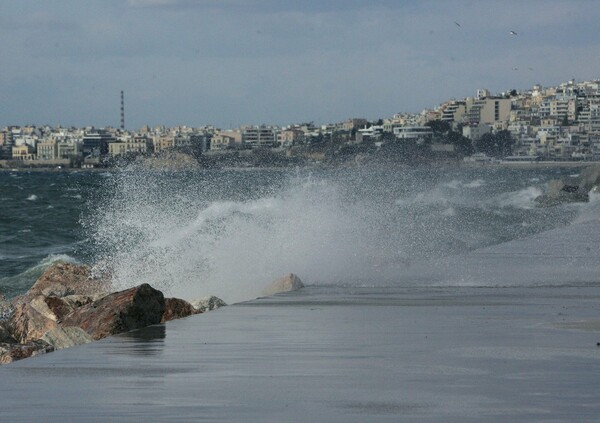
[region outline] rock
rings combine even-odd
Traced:
[[[4,321],[0,321],[0,343],[14,343],[18,342],[11,336],[8,326],[8,322]]]
[[[275,281],[270,284],[263,290],[262,295],[265,296],[269,296],[274,295],[279,293],[283,293],[298,290],[304,287],[304,286],[300,279],[297,275],[291,273]]]
[[[9,319],[13,312],[14,312],[14,308],[12,304],[3,296],[5,295],[0,294],[0,321],[3,320]]]
[[[63,297],[72,294],[91,296],[104,295],[108,293],[110,287],[108,282],[98,279],[91,278],[91,270],[89,266],[70,263],[63,263],[59,262],[50,266],[46,270],[25,295],[19,299],[22,302],[26,302],[39,295]]]
[[[41,294],[47,297],[52,296],[58,297],[62,297],[73,294],[74,292],[73,290],[62,284],[58,283],[52,283],[45,288],[41,290]]]
[[[168,321],[185,317],[195,314],[199,313],[190,303],[182,299],[176,298],[165,298],[165,310],[161,319],[161,323]]]
[[[5,364],[25,358],[31,357],[53,351],[55,349],[46,342],[38,339],[39,340],[33,340],[23,344],[0,343],[0,364]]]
[[[82,328],[95,340],[111,335],[132,330],[159,323],[165,311],[165,300],[162,292],[156,290],[146,283],[142,285],[122,291],[110,294],[100,299],[85,305],[75,310],[64,318],[61,323],[64,326],[76,326]]]
[[[89,296],[81,295],[68,295],[68,296],[61,298],[65,303],[73,309],[80,307],[81,307],[92,302],[93,302],[93,298]]]
[[[89,334],[79,327],[58,327],[45,333],[41,339],[51,345],[56,350],[81,345],[92,342],[93,338]]]
[[[191,304],[194,308],[196,310],[201,313],[214,310],[227,305],[224,301],[219,298],[215,296],[209,296],[197,299],[196,299],[191,302]]]
[[[41,313],[30,304],[24,303],[20,304],[15,307],[15,311],[8,322],[8,329],[12,336],[19,342],[24,344],[32,340],[39,339],[48,331],[57,327],[57,323],[54,314],[48,309],[42,306],[42,301],[38,301],[35,305],[45,313]]]

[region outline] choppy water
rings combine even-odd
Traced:
[[[125,171],[59,173],[0,172],[0,291],[12,296],[29,288],[46,265],[60,258],[91,263],[97,272],[109,271],[122,287],[148,282],[170,294],[187,298],[212,293],[233,301],[255,297],[265,284],[285,273],[296,272],[309,284],[354,284],[364,286],[400,283],[403,270],[415,262],[423,262],[508,241],[568,224],[579,218],[586,206],[565,206],[542,209],[536,208],[533,201],[548,181],[572,170],[557,170],[425,168],[417,169],[269,170],[178,172],[150,172],[132,168]]]

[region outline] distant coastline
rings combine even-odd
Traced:
[[[444,160],[427,162],[414,165],[392,164],[393,167],[402,168],[408,168],[436,166],[464,168],[503,168],[526,169],[559,168],[581,168],[600,165],[600,161],[547,161],[513,162],[501,161],[486,163]],[[343,168],[347,169],[391,165],[387,163],[378,163],[372,162],[365,164],[348,162],[335,164],[325,163],[312,163],[275,166],[229,166],[209,167],[197,166],[181,168],[167,164],[159,167],[153,166],[139,166],[151,170],[164,170],[178,172],[216,170],[241,171],[277,170],[292,169],[328,169]],[[123,167],[89,168],[67,167],[50,167],[36,166],[4,167],[0,166],[0,172],[5,173],[17,172],[22,173],[36,172],[45,173],[63,173],[95,172],[97,173],[118,171]]]

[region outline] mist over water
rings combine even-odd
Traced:
[[[147,282],[170,295],[189,299],[214,293],[230,302],[257,297],[265,285],[286,273],[295,272],[308,284],[346,284],[353,285],[416,284],[421,282],[406,276],[416,263],[433,263],[441,257],[462,253],[539,232],[571,222],[579,212],[575,207],[534,208],[534,198],[541,193],[545,182],[555,176],[552,171],[543,174],[505,169],[432,169],[264,170],[170,173],[128,168],[109,177],[100,201],[90,202],[82,222],[90,239],[95,272],[110,272],[118,287],[124,288]]]

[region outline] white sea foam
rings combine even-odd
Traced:
[[[34,201],[38,200],[38,196],[34,194],[32,194],[26,198],[30,201]]]
[[[532,186],[516,191],[503,194],[497,199],[498,203],[501,207],[511,207],[525,209],[531,209],[535,207],[535,199],[543,193],[542,189],[536,186]]]
[[[451,181],[443,184],[443,186],[453,189],[468,188],[478,188],[484,185],[484,180],[482,179],[477,179],[470,182],[466,182],[466,183],[460,180],[455,179]]]

